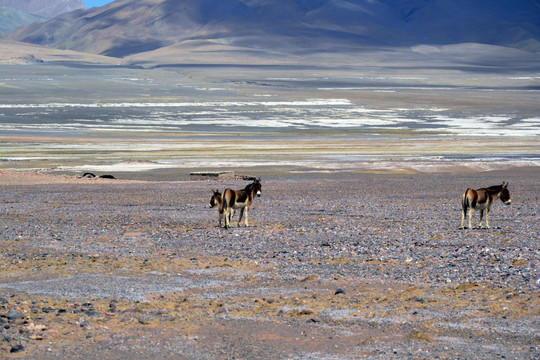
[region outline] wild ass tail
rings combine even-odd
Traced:
[[[468,210],[471,206],[468,194],[469,190],[471,190],[472,189],[468,189],[463,193],[462,198],[462,210],[463,216],[466,216],[468,211]]]

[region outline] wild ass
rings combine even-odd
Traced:
[[[238,223],[239,227],[245,210],[245,227],[249,226],[248,221],[249,208],[255,196],[259,197],[261,195],[262,185],[259,178],[252,183],[248,185],[242,190],[235,190],[228,188],[225,190],[222,196],[225,222],[225,228],[230,227],[230,221],[232,216],[230,216],[231,210],[234,214],[234,209],[240,209],[240,213]]]
[[[480,220],[477,227],[481,227],[484,211],[486,211],[486,228],[490,228],[489,223],[489,215],[490,207],[497,198],[500,198],[503,203],[507,205],[511,204],[511,199],[509,191],[507,188],[509,182],[503,183],[501,185],[497,185],[486,188],[482,188],[475,190],[469,188],[462,194],[462,209],[461,228],[464,229],[464,221],[468,211],[468,228],[472,228],[471,221],[474,210],[480,210]]]
[[[210,208],[213,208],[217,206],[219,214],[219,227],[222,227],[222,220],[225,216],[224,211],[222,196],[221,192],[217,190],[212,190],[213,194],[210,200],[209,205]],[[230,221],[234,215],[234,209],[229,215],[230,219],[228,220]]]

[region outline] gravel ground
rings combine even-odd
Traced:
[[[218,228],[218,211],[207,207],[213,188],[243,188],[248,182],[153,182],[94,179],[0,172],[0,299],[0,357],[47,359],[155,358],[202,359],[376,359],[398,358],[427,359],[486,358],[532,359],[540,357],[539,243],[540,169],[530,168],[501,172],[425,174],[379,174],[361,173],[276,175],[263,178],[263,195],[255,200],[250,212],[250,227]],[[460,230],[460,201],[463,190],[499,184],[508,180],[513,202],[509,207],[498,201],[491,210],[490,229]]]

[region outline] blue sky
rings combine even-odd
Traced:
[[[83,2],[87,8],[90,8],[96,6],[102,6],[107,4],[113,1],[114,0],[83,0]]]

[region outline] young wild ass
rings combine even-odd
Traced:
[[[511,204],[510,194],[507,188],[508,184],[503,182],[503,184],[475,190],[469,188],[462,194],[462,211],[461,228],[464,229],[464,221],[468,211],[468,228],[472,228],[471,221],[474,210],[480,210],[480,219],[478,227],[481,227],[484,211],[486,211],[486,228],[490,228],[489,223],[489,215],[490,207],[497,198],[500,198],[503,203],[507,205]]]
[[[221,192],[217,190],[212,190],[213,194],[213,195],[210,200],[209,205],[210,208],[213,208],[217,206],[219,214],[219,227],[223,226],[222,225],[222,220],[224,217],[224,210],[222,196]],[[229,217],[229,221],[231,220],[234,215],[234,209],[230,212]]]
[[[248,185],[242,190],[235,190],[228,188],[225,190],[222,196],[225,222],[225,228],[230,227],[231,211],[233,215],[235,209],[240,209],[240,213],[238,223],[239,227],[245,210],[245,227],[249,226],[248,221],[249,208],[255,196],[259,197],[261,195],[262,185],[259,178],[252,183]]]

